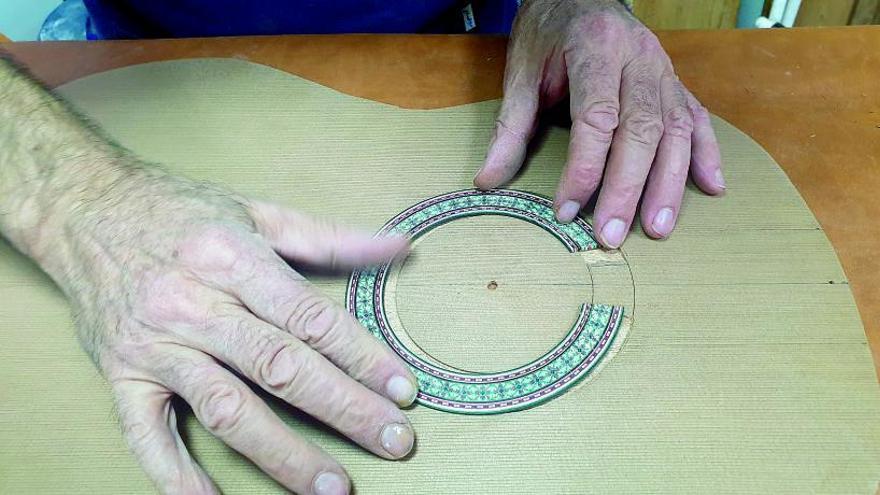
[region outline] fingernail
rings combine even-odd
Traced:
[[[671,208],[665,207],[660,210],[655,216],[652,225],[653,230],[662,237],[667,237],[672,230],[674,222],[673,219],[673,212]]]
[[[577,202],[570,200],[566,200],[559,208],[557,214],[557,218],[559,222],[566,223],[571,222],[577,215],[581,209],[581,205]]]
[[[320,474],[313,482],[313,490],[316,495],[346,495],[349,491],[348,483],[339,474],[327,471]]]
[[[624,223],[621,219],[614,218],[607,222],[602,229],[601,233],[602,241],[607,247],[614,248],[618,248],[623,242],[626,228]]]
[[[400,406],[407,406],[413,403],[417,394],[417,388],[411,381],[402,376],[394,376],[387,382],[386,389],[387,395]]]
[[[481,175],[486,166],[482,166],[477,172],[474,176],[472,180],[473,185],[478,189],[483,190],[491,189],[487,183],[483,180],[481,180]]]
[[[399,424],[389,424],[382,430],[381,437],[381,443],[384,449],[395,458],[400,458],[408,454],[412,448],[414,440],[414,436],[411,429],[407,425]]]
[[[715,173],[715,181],[717,186],[723,189],[726,189],[726,183],[722,173],[721,169],[717,169]]]
[[[477,170],[473,177],[474,181],[475,180],[478,178],[485,168],[485,165],[483,165]]]

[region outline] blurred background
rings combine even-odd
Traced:
[[[13,41],[25,41],[36,40],[43,23],[52,11],[61,4],[61,0],[0,0],[0,33]]]
[[[880,23],[880,0],[787,0],[705,0],[632,0],[632,9],[643,22],[653,29],[701,29],[754,28],[759,17],[763,16],[764,20],[760,27],[772,27],[766,21],[773,10],[780,12],[775,21],[782,19],[787,11],[793,16],[793,26],[833,26],[875,24]]]
[[[834,26],[868,24],[880,24],[880,0],[670,0],[627,0],[633,11],[652,29],[708,29],[745,28],[783,26]],[[14,41],[27,41],[39,39],[41,29],[51,13],[62,6],[62,0],[0,0],[0,34]],[[75,17],[74,12],[81,8],[81,0],[66,0],[67,18]]]

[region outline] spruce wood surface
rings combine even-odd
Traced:
[[[494,217],[478,217],[448,224],[427,235],[399,271],[393,296],[398,318],[412,339],[460,366],[494,370],[541,353],[571,325],[581,300],[627,305],[632,320],[625,343],[594,379],[535,409],[488,417],[468,417],[417,407],[409,412],[419,439],[415,455],[400,463],[379,460],[274,401],[278,414],[337,457],[350,472],[359,493],[630,493],[647,491],[669,493],[874,493],[880,471],[880,393],[865,336],[846,278],[823,231],[783,172],[753,140],[716,118],[730,192],[723,199],[705,197],[689,186],[679,227],[668,241],[656,242],[636,231],[619,254],[575,260],[544,232],[524,222]],[[60,91],[122,143],[179,173],[228,185],[242,193],[276,201],[374,230],[398,212],[427,197],[467,187],[484,153],[498,101],[432,110],[410,110],[352,97],[264,66],[226,59],[166,62],[123,68],[70,83]],[[125,448],[115,422],[109,390],[76,343],[66,302],[45,276],[5,244],[0,247],[0,445],[0,493],[150,493],[150,485]],[[254,467],[204,432],[188,413],[181,425],[196,457],[227,493],[262,493],[280,489]],[[513,188],[551,196],[566,152],[567,130],[552,127]],[[342,304],[347,279],[345,275],[316,277],[315,282]]]

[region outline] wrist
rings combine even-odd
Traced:
[[[23,181],[12,190],[8,190],[1,196],[5,214],[0,222],[0,230],[22,252],[33,259],[51,274],[50,266],[65,264],[64,258],[71,238],[77,235],[76,221],[101,202],[103,198],[114,196],[113,191],[122,188],[137,175],[138,168],[137,161],[121,152],[96,149],[82,151],[63,157],[47,155],[38,151],[22,159],[54,163],[43,174],[28,181]]]
[[[0,235],[5,237],[17,248],[43,265],[50,252],[57,250],[69,220],[77,214],[83,204],[99,197],[133,171],[137,160],[123,149],[113,143],[33,79],[16,67],[0,53]]]

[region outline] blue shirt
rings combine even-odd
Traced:
[[[453,33],[457,32],[508,33],[520,0],[230,0],[83,0],[90,14],[90,37],[106,39],[248,35],[344,33]]]

